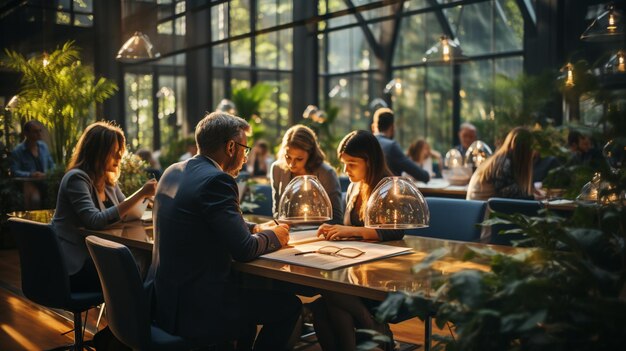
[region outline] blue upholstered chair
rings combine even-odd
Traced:
[[[102,292],[75,292],[70,290],[70,280],[65,261],[60,248],[57,236],[52,227],[48,224],[17,218],[9,218],[9,226],[17,244],[20,258],[22,293],[30,300],[45,307],[61,309],[72,313],[74,322],[74,344],[64,349],[83,350],[83,325],[81,313],[99,305],[103,302]]]
[[[507,214],[519,213],[528,216],[537,216],[539,210],[543,207],[540,201],[503,198],[490,198],[488,201],[488,207],[491,212],[497,212]],[[526,236],[522,234],[499,234],[501,231],[515,228],[515,225],[509,225],[499,224],[491,226],[491,236],[489,242],[490,244],[505,245],[512,246],[512,241],[525,239]]]
[[[135,350],[187,350],[196,347],[192,343],[177,336],[171,335],[151,323],[150,310],[151,283],[144,285],[130,250],[124,245],[94,236],[88,236],[86,240],[87,246],[95,265],[103,287],[104,299],[106,303],[108,324],[114,335],[123,343]]]
[[[430,214],[430,223],[428,228],[419,228],[405,231],[407,235],[412,235],[450,240],[465,241],[478,241],[480,237],[481,229],[477,224],[481,223],[484,219],[487,203],[483,201],[467,200],[437,197],[427,197],[426,200]]]
[[[250,186],[250,191],[253,192],[253,198],[252,202],[258,205],[258,207],[251,210],[250,213],[252,214],[266,216],[272,216],[272,189],[270,185],[262,184],[256,184]]]

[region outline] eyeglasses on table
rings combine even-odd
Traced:
[[[335,246],[330,245],[328,246],[323,246],[316,250],[312,251],[298,252],[293,255],[300,255],[316,253],[321,254],[340,257],[349,258],[356,258],[366,253],[365,252],[356,248],[346,247],[343,248]]]

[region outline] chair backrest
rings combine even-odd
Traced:
[[[349,177],[345,176],[338,176],[339,180],[342,193],[343,192],[347,192],[348,187],[350,183]]]
[[[413,235],[451,240],[466,241],[477,241],[480,239],[481,227],[477,225],[484,220],[485,213],[487,205],[486,201],[467,200],[437,197],[425,197],[430,213],[430,220],[429,227],[409,230],[404,232],[408,235]]]
[[[488,201],[488,207],[491,212],[498,212],[508,214],[513,214],[517,213],[529,216],[537,216],[539,211],[542,207],[541,201],[504,198],[490,198]],[[490,244],[507,245],[512,245],[512,241],[525,239],[527,237],[522,234],[513,234],[499,235],[500,231],[517,228],[513,225],[507,225],[500,224],[491,226],[491,236],[489,242]]]
[[[250,185],[250,190],[255,194],[255,198],[253,202],[259,206],[251,210],[251,214],[266,216],[272,216],[272,189],[270,185],[262,184]],[[262,195],[262,198],[257,196],[258,195]]]
[[[48,307],[66,309],[70,300],[70,283],[65,261],[61,251],[57,236],[52,227],[48,224],[17,218],[9,218],[9,226],[17,244],[20,260],[22,291],[26,297],[34,302]]]
[[[126,345],[134,349],[147,349],[150,344],[151,333],[150,329],[151,325],[149,311],[150,302],[133,257],[129,249],[121,244],[93,236],[86,237],[87,247],[95,264],[102,285],[104,298],[106,304],[108,325],[115,336]]]

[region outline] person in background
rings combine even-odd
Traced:
[[[184,161],[196,155],[198,151],[195,141],[191,138],[186,138],[185,143],[186,148],[186,152],[182,155],[179,157],[179,161]]]
[[[431,149],[427,141],[423,139],[418,139],[412,143],[409,147],[407,151],[407,156],[413,160],[416,164],[429,173],[431,177],[435,177],[438,172],[434,167],[433,163],[433,159],[435,160],[438,167],[442,167],[442,158],[441,154],[437,151]]]
[[[246,165],[246,169],[248,173],[252,176],[260,176],[265,177],[269,176],[269,172],[271,165],[274,161],[274,157],[271,155],[269,145],[266,141],[261,139],[256,142],[253,148],[250,156],[247,161]]]
[[[400,146],[397,142],[393,140],[395,130],[394,123],[394,114],[392,110],[388,108],[379,108],[374,114],[371,128],[381,146],[388,167],[394,176],[401,176],[403,171],[418,181],[427,182],[431,179],[428,172],[423,169],[405,155]]]
[[[240,286],[231,269],[233,260],[246,262],[287,245],[290,230],[286,224],[277,225],[272,221],[257,225],[245,222],[240,210],[237,184],[235,178],[241,169],[249,150],[246,133],[251,128],[244,119],[221,112],[214,112],[207,115],[197,124],[195,134],[199,153],[188,160],[174,164],[165,170],[158,187],[153,212],[155,227],[155,243],[153,251],[154,282],[156,301],[156,324],[168,332],[196,342],[202,346],[236,339],[238,350],[250,349],[256,333],[256,325],[263,325],[254,344],[254,350],[278,351],[287,349],[287,343],[301,312],[301,302],[295,295],[277,291],[253,290]]]
[[[600,168],[604,160],[601,152],[593,147],[591,137],[575,130],[571,130],[568,135],[568,147],[571,153],[568,164],[573,165],[582,165],[589,166],[593,168]]]
[[[141,148],[143,149],[139,149],[134,153],[147,163],[148,167],[146,168],[146,172],[149,178],[153,178],[159,181],[161,176],[162,171],[158,166],[153,154],[150,150]]]
[[[11,153],[10,162],[10,170],[13,177],[29,178],[35,181],[24,181],[23,186],[24,204],[26,209],[35,209],[40,208],[41,204],[45,198],[47,191],[47,183],[38,180],[43,180],[49,171],[53,169],[55,165],[47,146],[42,140],[42,136],[43,126],[38,121],[32,120],[25,123],[22,129],[24,137],[23,141],[15,147]]]
[[[514,198],[521,199],[533,199],[533,185],[532,181],[533,169],[533,152],[532,148],[533,138],[532,133],[526,127],[516,127],[508,133],[501,147],[489,158],[479,166],[470,179],[466,199],[471,200],[486,200],[492,197]]]
[[[341,223],[343,219],[343,210],[340,184],[335,170],[325,162],[325,155],[318,142],[317,137],[311,129],[303,125],[295,125],[285,132],[276,161],[271,165],[271,176],[270,180],[272,189],[272,213],[277,216],[280,198],[287,185],[294,177],[302,175],[312,175],[317,177],[330,199],[333,213],[330,223]]]
[[[101,229],[120,220],[135,206],[148,197],[155,195],[156,180],[149,180],[136,192],[127,199],[116,183],[120,173],[120,161],[125,149],[125,139],[122,129],[107,122],[97,122],[88,126],[80,137],[67,167],[67,171],[61,181],[58,193],[56,208],[51,224],[58,236],[61,248],[66,260],[72,290],[96,291],[101,288],[97,272],[88,252],[85,242],[86,232],[80,228]]]
[[[460,144],[453,147],[462,153],[460,154],[464,157],[467,150],[473,142],[477,140],[477,130],[475,126],[469,122],[461,123],[458,133]]]
[[[346,210],[342,225],[322,224],[318,230],[318,236],[322,236],[327,240],[345,240],[358,235],[362,240],[377,241],[400,240],[404,235],[404,229],[386,230],[364,228],[364,223],[366,204],[375,187],[384,177],[392,175],[385,163],[383,152],[374,135],[367,131],[360,130],[349,133],[340,143],[337,150],[338,157],[343,164],[351,182],[348,189],[346,200]],[[366,329],[375,330],[389,337],[392,341],[382,344],[383,350],[394,350],[393,336],[387,323],[378,322],[373,315],[374,309],[379,303],[371,300],[329,291],[322,291],[321,296],[312,305],[314,320],[314,326],[319,343],[324,351],[343,350],[356,350],[356,340],[355,329]]]

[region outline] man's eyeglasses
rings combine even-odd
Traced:
[[[244,144],[242,144],[233,140],[234,143],[244,148],[244,154],[247,156],[251,150],[251,147],[248,146]]]
[[[295,255],[301,255],[315,253],[348,258],[356,258],[366,253],[365,252],[355,248],[346,247],[342,248],[334,246],[324,246],[314,251],[308,251],[295,253]]]

